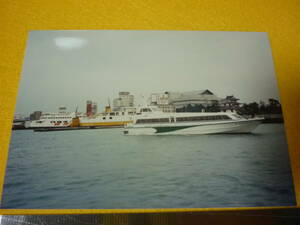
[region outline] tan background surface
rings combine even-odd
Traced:
[[[275,66],[284,113],[296,193],[298,206],[300,202],[300,139],[299,135],[300,123],[300,42],[300,0],[294,0],[194,0],[148,0],[108,0],[104,1],[98,0],[60,0],[0,0],[0,184],[2,189],[5,166],[8,153],[8,148],[11,132],[11,124],[13,117],[27,36],[29,30],[88,29],[167,30],[235,31],[260,31],[269,33],[274,58]],[[37,211],[11,210],[11,213],[58,213],[55,210]],[[72,212],[77,213],[100,212],[97,210],[77,210]],[[0,210],[0,213],[9,213],[10,210]],[[59,213],[70,212],[64,210]]]

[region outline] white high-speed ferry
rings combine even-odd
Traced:
[[[157,111],[155,111],[151,108],[145,108],[140,111],[147,112],[140,115],[135,115],[132,123],[128,123],[125,127],[124,134],[129,135],[182,135],[207,134],[230,133],[249,133],[252,131],[262,122],[263,118],[253,118],[247,119],[233,112],[206,112],[174,113],[164,113]]]

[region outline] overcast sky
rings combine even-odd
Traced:
[[[118,96],[118,91],[129,91],[140,100],[142,95],[148,97],[150,93],[169,91],[184,91],[208,89],[220,97],[234,95],[244,102],[266,100],[270,98],[278,98],[278,93],[271,51],[267,33],[247,32],[211,32],[189,31],[31,31],[28,38],[16,112],[25,115],[37,110],[52,112],[57,112],[59,106],[66,106],[69,111],[74,111],[77,105],[80,111],[85,111],[86,100],[96,101],[101,111],[108,101]]]

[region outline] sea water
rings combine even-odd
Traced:
[[[124,136],[121,128],[46,132],[34,132],[30,130],[20,130],[12,131],[12,135],[1,206],[2,208],[47,209],[53,208],[80,209],[151,208],[189,208],[224,207],[281,206],[290,206],[296,204],[290,165],[283,124],[261,124],[252,134],[173,136]]]

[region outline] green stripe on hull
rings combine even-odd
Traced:
[[[175,131],[184,129],[192,127],[195,127],[195,125],[193,126],[186,126],[170,127],[154,127],[155,130],[156,128],[156,133],[163,133]]]

